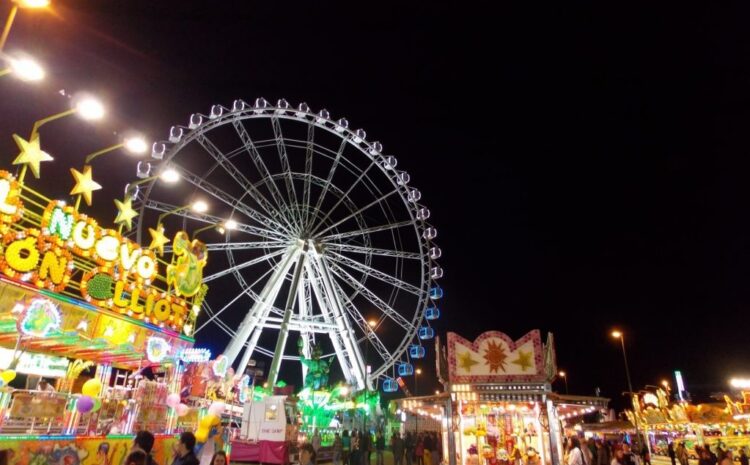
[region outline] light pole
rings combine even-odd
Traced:
[[[419,397],[418,390],[418,379],[422,372],[421,368],[416,368],[415,371],[415,397]],[[418,422],[419,418],[418,405],[417,407],[417,413],[415,416],[415,434],[418,434]]]
[[[371,335],[377,325],[377,321],[373,319],[368,320],[367,339],[365,342],[365,372],[366,370],[365,379],[365,415],[363,428],[368,436],[368,446],[371,439],[369,431],[369,377],[370,373],[369,358],[369,348]]]
[[[85,164],[88,165],[96,158],[100,156],[124,147],[130,154],[144,154],[148,149],[147,143],[141,136],[125,137],[122,142],[119,143],[89,154],[85,158]]]
[[[567,375],[565,371],[559,371],[558,375],[564,380],[566,394],[569,394],[568,387],[567,379]]]
[[[610,333],[612,337],[620,340],[623,356],[628,386],[628,393],[632,402],[632,397],[634,394],[630,374],[628,361],[626,353],[626,348],[624,342],[624,333],[618,330],[614,330]],[[634,420],[637,440],[640,445],[640,441],[641,441],[637,416],[634,415]],[[640,453],[638,450],[635,452]]]
[[[202,232],[211,229],[216,229],[221,235],[227,230],[235,230],[238,226],[236,221],[232,220],[226,220],[228,221],[218,224],[211,224],[200,228],[193,232],[193,239],[197,239],[197,236]]]
[[[11,28],[18,10],[21,7],[27,9],[39,9],[47,7],[50,3],[50,0],[15,0],[5,24],[2,34],[0,37],[0,52],[3,49],[8,37]]]
[[[9,65],[7,68],[0,70],[0,77],[7,75],[12,75],[23,81],[30,82],[35,82],[43,80],[46,74],[44,70],[36,61],[29,57],[9,57],[7,61]]]

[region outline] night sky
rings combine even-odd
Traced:
[[[327,108],[335,119],[344,116],[394,153],[419,189],[439,232],[445,292],[438,332],[455,331],[470,339],[491,328],[517,338],[534,328],[555,333],[559,366],[568,372],[571,393],[590,395],[597,386],[619,406],[626,386],[620,348],[607,334],[615,326],[624,329],[635,387],[656,383],[680,368],[691,391],[704,395],[725,389],[728,376],[750,372],[746,342],[750,268],[748,127],[750,120],[750,38],[747,32],[747,9],[723,4],[717,7],[602,5],[598,2],[460,2],[446,5],[373,2],[368,7],[357,3],[222,1],[54,1],[53,14],[20,13],[5,51],[26,50],[48,66],[51,78],[40,86],[0,80],[0,145],[7,168],[17,152],[10,134],[28,132],[34,120],[67,107],[59,91],[89,90],[104,95],[113,111],[105,124],[94,127],[70,118],[43,130],[43,145],[60,161],[43,177],[45,193],[65,198],[69,166],[82,165],[81,156],[114,142],[113,131],[135,128],[155,139],[164,139],[171,124],[185,124],[193,111],[207,113],[212,104],[259,97],[308,103],[313,109]],[[115,216],[110,198],[121,198],[124,183],[134,178],[135,161],[123,155],[112,170],[99,170],[98,180],[108,185],[92,211],[105,219]],[[11,2],[4,1],[0,11],[4,18]]]

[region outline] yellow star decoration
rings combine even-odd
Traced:
[[[465,352],[459,355],[459,363],[461,367],[467,372],[471,372],[471,368],[475,365],[480,363],[472,358],[470,352]]]
[[[92,167],[89,165],[85,165],[82,173],[73,168],[70,169],[71,173],[75,179],[76,183],[73,189],[70,193],[72,195],[83,195],[87,205],[92,206],[92,193],[94,190],[98,190],[103,187],[92,179]]]
[[[532,354],[531,352],[526,352],[519,350],[518,358],[511,363],[518,365],[520,367],[522,372],[525,372],[527,368],[531,368],[532,364],[531,358]]]
[[[52,161],[53,157],[41,150],[39,136],[37,135],[29,141],[26,140],[16,134],[12,134],[17,145],[21,151],[20,153],[13,162],[14,165],[24,164],[28,165],[36,179],[40,178],[40,163],[46,161]]]
[[[122,201],[115,199],[114,202],[118,210],[117,216],[114,223],[121,225],[126,226],[127,230],[132,229],[132,220],[139,214],[132,209],[132,198],[128,196]]]
[[[157,229],[149,228],[149,232],[152,238],[149,248],[151,250],[155,249],[158,250],[160,256],[162,256],[164,251],[164,245],[169,244],[169,239],[165,236],[164,232],[164,228],[160,223],[157,227]]]

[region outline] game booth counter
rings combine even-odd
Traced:
[[[452,465],[506,465],[520,458],[525,462],[557,465],[562,463],[563,454],[562,445],[563,423],[599,410],[607,410],[608,398],[561,395],[552,391],[551,384],[557,374],[553,336],[549,333],[546,344],[542,342],[540,332],[534,329],[516,341],[499,331],[487,331],[471,341],[449,332],[446,347],[441,346],[439,338],[436,343],[438,377],[445,387],[444,395],[400,399],[398,403],[403,422],[402,432],[432,430],[440,433],[444,453],[443,462]]]
[[[123,228],[128,229],[133,218],[130,198],[118,203],[117,230],[101,227],[94,219],[78,211],[81,193],[74,205],[46,198],[24,184],[25,165],[19,178],[0,170],[0,390],[0,457],[13,465],[60,463],[69,465],[102,463],[120,465],[136,431],[146,429],[157,434],[156,457],[161,464],[168,462],[175,431],[182,429],[199,430],[206,416],[211,419],[212,436],[218,426],[215,413],[178,403],[182,375],[194,342],[191,334],[207,288],[201,281],[206,258],[198,240],[190,242],[186,232],[178,232],[171,243],[173,252],[168,262],[162,257],[164,240],[143,248],[122,235]],[[51,387],[43,388],[35,382],[23,384],[16,372],[49,379]]]

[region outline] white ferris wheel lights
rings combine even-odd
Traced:
[[[105,114],[105,108],[101,101],[92,96],[87,95],[83,95],[76,98],[74,102],[74,108],[77,114],[83,119],[89,121],[101,120]]]
[[[169,168],[163,171],[159,177],[162,181],[170,184],[175,183],[179,181],[180,177],[179,173],[174,169]]]
[[[224,228],[227,230],[236,230],[238,226],[237,222],[234,220],[230,220],[232,219],[228,220],[224,223]]]
[[[145,139],[141,136],[133,136],[125,138],[123,143],[125,148],[129,153],[136,154],[141,154],[145,153],[148,149],[148,145]]]
[[[194,212],[199,213],[204,213],[209,210],[208,209],[208,205],[205,201],[201,200],[200,200],[193,202],[190,207]]]
[[[37,82],[43,80],[47,74],[38,62],[31,58],[27,57],[21,58],[11,58],[8,60],[9,64],[9,72],[22,81],[31,82]]]
[[[373,319],[369,319],[371,320],[368,320],[368,324],[370,328],[375,328],[377,325],[377,321]]]

